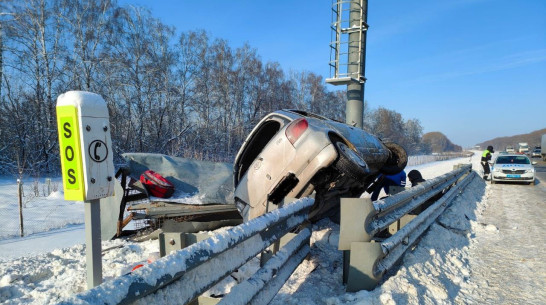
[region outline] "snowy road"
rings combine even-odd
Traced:
[[[502,184],[488,185],[486,192],[486,198],[485,209],[478,221],[484,224],[495,225],[498,229],[498,234],[477,234],[474,245],[469,252],[469,263],[473,271],[471,283],[487,283],[485,287],[472,287],[466,298],[477,304],[546,304],[546,238],[546,225],[544,219],[546,219],[546,167],[537,166],[537,180],[535,186],[512,184]]]

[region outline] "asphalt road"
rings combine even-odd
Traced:
[[[536,173],[536,178],[534,186],[514,183],[503,183],[491,185],[486,189],[486,207],[480,220],[485,224],[494,225],[497,229],[496,233],[490,234],[477,233],[475,246],[472,250],[470,261],[473,266],[473,276],[477,278],[477,283],[486,283],[486,286],[481,286],[472,293],[472,298],[475,304],[546,304],[546,261],[543,256],[546,251],[546,224],[544,220],[546,216],[546,162],[534,157]]]
[[[535,166],[534,164],[537,175],[537,178],[546,183],[546,161],[542,161],[542,159],[540,158],[531,158],[531,161],[535,162],[536,160],[537,164]]]
[[[543,161],[542,158],[531,158],[532,163],[533,162],[537,162],[538,163],[534,165],[536,171],[536,175],[535,186],[541,185],[544,188],[546,188],[546,161]]]

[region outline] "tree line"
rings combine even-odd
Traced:
[[[30,173],[57,172],[60,168],[55,110],[56,98],[68,90],[83,90],[100,94],[108,104],[115,161],[120,162],[120,154],[126,152],[151,152],[214,161],[231,161],[248,133],[264,115],[274,110],[290,108],[305,110],[344,122],[345,91],[329,91],[322,77],[311,72],[285,72],[277,62],[264,62],[249,44],[233,49],[225,39],[211,37],[209,33],[199,30],[175,34],[175,29],[164,24],[145,9],[132,6],[119,6],[115,0],[1,0],[0,6],[0,168],[5,172],[15,172],[22,169]],[[396,111],[381,108],[374,110],[365,109],[366,128],[374,134],[399,142],[411,152],[427,150],[421,144],[422,128],[418,120],[405,120]]]

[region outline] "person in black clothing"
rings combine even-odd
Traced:
[[[484,174],[483,179],[486,181],[490,173],[490,169],[489,162],[491,160],[492,156],[491,154],[494,153],[494,150],[492,146],[488,146],[486,150],[482,153],[481,162],[481,164],[484,170]]]
[[[406,174],[404,170],[396,174],[392,175],[381,175],[378,179],[376,183],[377,185],[374,189],[372,193],[371,200],[376,201],[380,193],[381,189],[383,189],[387,195],[391,195],[390,194],[389,186],[396,186],[405,187],[406,183]]]
[[[407,174],[408,178],[412,185],[411,186],[413,187],[425,181],[422,176],[420,172],[417,170],[412,170]]]
[[[418,215],[434,203],[440,198],[442,197],[443,193],[444,192],[440,192],[422,204],[409,213],[411,215]],[[411,183],[411,187],[414,187],[426,181],[422,176],[422,174],[417,170],[412,170],[407,174],[408,178]]]

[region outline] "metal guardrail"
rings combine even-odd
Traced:
[[[409,247],[411,247],[452,201],[477,174],[471,171],[471,165],[462,165],[455,170],[400,193],[372,203],[370,199],[348,199],[342,198],[341,207],[340,241],[339,249],[349,251],[350,256],[345,256],[344,280],[347,284],[347,291],[355,291],[374,288],[387,270],[391,268],[401,257]],[[378,233],[404,218],[407,214],[425,204],[430,205],[417,215],[409,217],[406,224],[393,235],[383,240],[373,237]],[[436,195],[443,193],[441,197],[432,203]]]
[[[380,276],[394,265],[402,255],[444,211],[448,205],[472,180],[477,175],[474,171],[466,177],[451,189],[432,205],[426,209],[394,235],[384,240],[381,244],[382,251],[385,256],[378,263],[374,271],[374,276]]]
[[[423,204],[444,190],[455,184],[460,178],[471,170],[471,165],[467,165],[460,168],[430,180],[426,181],[421,184],[406,191],[388,197],[384,199],[373,202],[374,209],[377,212],[374,216],[374,220],[366,226],[366,231],[369,235],[370,240],[373,235],[386,228],[391,224]]]
[[[306,221],[309,210],[315,201],[310,198],[303,198],[278,209],[192,245],[127,274],[64,300],[58,304],[128,304],[153,293],[175,282],[183,284],[184,290],[177,292],[177,302],[185,305],[198,297],[293,229]],[[340,250],[350,250],[350,260],[343,277],[348,279],[347,290],[354,291],[373,288],[383,276],[436,219],[456,196],[476,175],[468,164],[458,169],[400,193],[372,203],[369,199],[351,198],[342,198],[341,209]],[[234,287],[218,304],[266,304],[271,300],[301,262],[309,253],[310,228],[304,228],[250,278]],[[442,197],[408,223],[395,234],[378,243],[373,241],[375,235],[420,206],[428,202],[439,193],[444,193]],[[344,221],[350,214],[354,221]]]
[[[175,282],[183,281],[184,291],[177,291],[177,303],[184,304],[189,303],[286,234],[307,220],[308,213],[315,200],[311,198],[304,198],[288,204],[278,209],[192,245],[127,274],[64,300],[59,304],[128,304],[155,292]],[[233,288],[231,292],[224,297],[223,304],[238,304],[236,300],[246,300],[242,303],[260,304],[268,303],[275,295],[293,271],[309,252],[309,239],[312,233],[306,227],[248,280]]]

